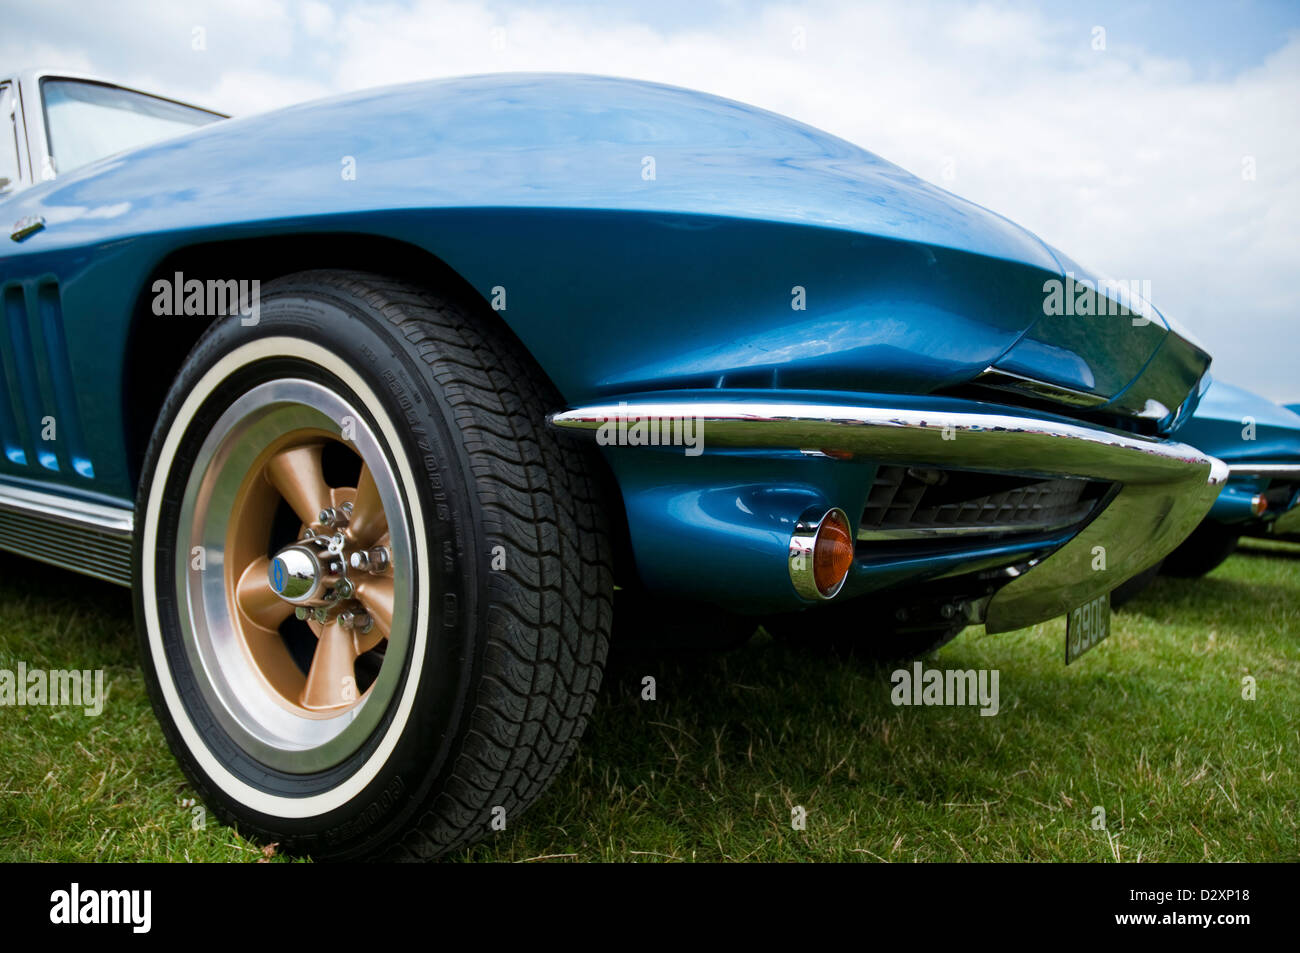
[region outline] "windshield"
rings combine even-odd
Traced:
[[[65,173],[103,157],[170,137],[223,118],[218,114],[125,89],[91,82],[47,78],[41,82],[47,134],[55,171]]]

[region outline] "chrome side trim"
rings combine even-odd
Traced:
[[[134,521],[132,509],[95,503],[10,485],[0,485],[0,548],[43,562],[128,587],[131,583],[131,553]]]
[[[1229,464],[1229,469],[1232,477],[1262,476],[1277,479],[1300,479],[1300,463],[1274,464],[1260,464],[1243,463],[1239,464]]]
[[[1122,484],[1108,505],[1067,543],[1001,588],[988,603],[987,632],[1008,631],[1058,616],[1110,590],[1158,561],[1185,539],[1206,514],[1229,476],[1228,465],[1187,445],[1018,415],[741,400],[658,399],[580,408],[551,415],[552,425],[596,436],[602,427],[620,421],[693,418],[704,449],[725,448],[817,450],[874,461],[1053,476],[1080,476]]]
[[[105,505],[11,485],[0,485],[0,509],[32,513],[57,522],[94,529],[108,535],[130,538],[133,532],[133,511],[128,508]]]

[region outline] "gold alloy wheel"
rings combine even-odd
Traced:
[[[142,461],[132,562],[143,677],[165,738],[186,776],[220,819],[248,837],[322,860],[416,860],[446,855],[484,836],[483,810],[504,803],[516,817],[571,759],[599,691],[614,611],[613,546],[598,455],[549,429],[544,414],[563,400],[538,366],[468,287],[464,301],[419,284],[367,272],[314,269],[268,280],[256,329],[232,318],[214,321],[197,342],[168,391]]]
[[[177,540],[176,586],[183,644],[211,713],[235,742],[262,763],[291,772],[312,772],[336,764],[360,748],[400,691],[408,645],[416,580],[406,509],[385,444],[345,395],[312,380],[282,379],[258,384],[234,400],[212,425],[199,449],[183,493]]]
[[[308,430],[287,435],[268,448],[260,465],[250,472],[233,506],[226,549],[227,586],[232,602],[232,616],[243,649],[277,702],[306,716],[336,713],[356,706],[370,686],[359,690],[354,666],[360,656],[380,648],[392,627],[393,577],[385,513],[371,471],[358,457],[360,470],[355,487],[330,487],[325,480],[321,454],[330,442],[355,455],[350,447],[328,434]],[[286,597],[276,589],[276,572],[285,577],[284,556],[267,556],[270,527],[281,501],[286,502],[301,522],[298,535],[308,549],[319,549],[319,566],[333,583],[307,603]],[[304,674],[276,637],[284,621],[296,612],[317,639],[309,670]]]

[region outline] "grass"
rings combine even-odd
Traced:
[[[803,653],[760,634],[747,647],[730,652],[615,656],[578,757],[535,808],[457,859],[516,860],[1295,861],[1300,857],[1300,549],[1253,541],[1203,581],[1160,579],[1126,611],[1116,613],[1111,639],[1068,668],[1062,664],[1063,621],[995,637],[973,628],[927,661],[927,667],[999,669],[1000,713],[982,718],[975,708],[892,706],[888,671]],[[0,556],[0,668],[103,668],[111,690],[103,715],[91,719],[75,709],[0,707],[0,860],[261,860],[264,851],[213,821],[195,831],[189,790],[154,722],[136,664],[127,592]],[[641,700],[642,677],[656,678],[657,701]],[[792,830],[791,810],[806,810],[806,830]],[[1257,680],[1257,698],[1243,699],[1243,676]],[[1105,809],[1105,829],[1093,829],[1097,806]]]

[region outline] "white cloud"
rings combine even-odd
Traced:
[[[325,3],[318,0],[302,0],[297,9],[300,20],[304,30],[308,35],[315,37],[326,37],[336,21],[332,9]]]

